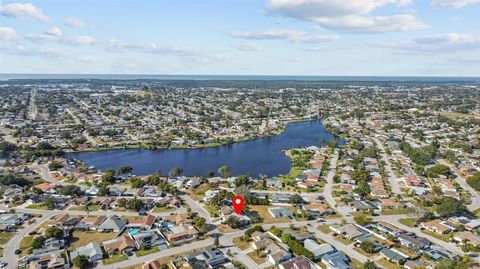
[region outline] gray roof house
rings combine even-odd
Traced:
[[[324,255],[322,258],[322,263],[326,265],[328,267],[326,268],[345,269],[353,269],[349,266],[348,261],[349,263],[349,258],[342,252],[335,252],[333,253]]]
[[[27,220],[29,216],[26,214],[16,213],[12,213],[14,214],[1,214],[0,217],[0,224],[13,225],[18,225],[22,223],[26,220]]]
[[[292,217],[293,215],[293,214],[288,208],[278,207],[270,207],[272,208],[268,208],[268,212],[273,216],[271,217],[277,218],[288,217]]]
[[[119,233],[123,231],[125,229],[127,222],[117,216],[109,216],[104,222],[97,227],[97,230],[101,232],[115,232]]]
[[[329,244],[325,243],[323,244],[319,244],[315,241],[310,239],[306,239],[304,242],[304,247],[308,250],[313,253],[314,257],[314,261],[319,259],[324,255],[333,253],[336,251],[334,247]]]
[[[411,249],[423,249],[427,248],[431,244],[429,240],[425,238],[421,237],[414,237],[410,235],[406,234],[401,234],[398,238],[401,244],[402,245]]]
[[[402,264],[407,260],[408,256],[400,252],[393,249],[383,248],[380,252],[380,254],[390,261],[398,264]]]
[[[95,263],[98,261],[103,259],[103,255],[104,255],[101,247],[99,243],[93,242],[90,243],[84,246],[78,248],[70,253],[70,256],[72,260],[77,256],[82,255],[87,256],[90,262]]]

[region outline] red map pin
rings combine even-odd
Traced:
[[[244,204],[244,200],[242,196],[238,195],[235,195],[232,200],[232,203],[235,211],[237,215],[239,215],[242,209]]]

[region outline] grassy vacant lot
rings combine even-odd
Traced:
[[[188,190],[188,192],[192,198],[192,199],[196,200],[200,200],[203,199],[204,194],[210,187],[207,183],[203,183],[205,184],[201,184],[198,188]]]
[[[353,243],[353,241],[349,239],[345,238],[344,238],[340,235],[339,235],[335,237],[335,241],[336,240],[340,242],[345,245],[349,245]]]
[[[0,235],[0,244],[4,244],[8,242],[16,233],[14,232],[1,232]]]
[[[92,242],[95,242],[100,243],[114,238],[116,234],[116,233],[112,232],[108,233],[93,232],[87,231],[74,231],[72,235],[71,244],[71,249],[75,249],[79,247],[84,246]]]
[[[223,233],[228,233],[236,231],[236,229],[234,229],[229,226],[225,224],[221,224],[217,226],[218,230]]]
[[[67,210],[74,211],[87,211],[87,207],[89,211],[98,211],[100,209],[100,205],[90,205],[88,206],[72,206]]]
[[[405,208],[407,209],[386,209],[382,210],[381,215],[392,215],[409,214],[414,213],[414,210],[409,208]]]
[[[268,212],[268,208],[273,206],[263,205],[249,205],[251,211],[257,211],[260,216],[264,221],[262,222],[266,224],[271,223],[279,223],[290,222],[290,219],[286,218],[273,218],[271,214]]]
[[[376,257],[377,255],[377,253],[368,253],[364,251],[364,250],[359,247],[354,247],[354,250],[365,256],[369,258]]]
[[[112,255],[112,256],[108,258],[103,260],[103,264],[106,265],[112,264],[123,261],[128,259],[128,257],[124,254],[120,255]]]
[[[406,218],[404,219],[400,219],[399,221],[400,223],[409,227],[414,227],[416,224],[417,219],[413,218]]]
[[[24,236],[20,242],[20,244],[19,248],[21,251],[20,257],[21,257],[25,256],[30,248],[32,243],[33,243],[33,236]]]
[[[258,264],[260,265],[266,262],[267,260],[266,256],[263,253],[263,256],[260,252],[258,255],[256,251],[253,251],[247,254],[247,255]]]
[[[233,239],[233,243],[242,250],[244,250],[250,247],[251,246],[251,242],[249,241],[242,240],[242,238],[241,236]]]
[[[32,209],[47,210],[49,209],[45,206],[41,204],[32,204],[28,206],[25,208]]]
[[[158,252],[161,250],[157,247],[154,247],[154,248],[142,250],[143,249],[136,251],[135,252],[136,256],[139,257],[147,255]]]
[[[350,266],[354,269],[363,269],[363,264],[357,260],[352,258],[350,264]]]
[[[151,211],[155,213],[159,213],[173,211],[176,209],[174,208],[168,207],[170,208],[164,207],[156,207]]]
[[[328,225],[319,225],[317,229],[323,233],[327,234],[331,232],[332,232]]]

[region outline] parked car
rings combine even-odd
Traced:
[[[14,253],[17,255],[21,253],[21,250],[20,249],[16,249]]]

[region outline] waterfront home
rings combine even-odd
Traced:
[[[122,236],[115,238],[111,240],[105,241],[102,243],[105,250],[108,254],[122,253],[127,254],[131,253],[136,249],[136,245],[133,239],[126,235],[122,235]]]
[[[350,260],[346,254],[342,252],[338,251],[333,253],[327,254],[322,256],[321,260],[324,265],[325,265],[327,269],[352,269],[349,265]]]
[[[314,260],[318,260],[324,255],[333,253],[337,250],[331,245],[326,243],[320,244],[319,244],[315,241],[311,239],[306,239],[304,242],[304,247],[311,252],[314,256]]]
[[[280,269],[321,269],[321,267],[313,262],[307,258],[303,256],[297,256],[279,264],[278,267]]]
[[[279,180],[270,178],[266,180],[266,187],[269,188],[274,188],[281,189],[283,186],[283,182]]]
[[[70,256],[72,260],[76,257],[82,255],[87,257],[90,262],[94,264],[103,259],[103,255],[104,255],[103,251],[99,243],[93,242],[90,243],[84,246],[78,248],[70,253]]]
[[[270,213],[273,218],[283,218],[287,217],[289,218],[293,217],[293,213],[287,208],[281,207],[272,207],[268,208],[268,210],[269,214]]]
[[[114,215],[115,216],[110,216],[103,222],[98,226],[97,230],[101,232],[113,232],[120,233],[125,229],[126,225],[126,221]]]
[[[203,200],[205,203],[209,203],[211,199],[217,195],[220,191],[218,190],[214,190],[211,189],[207,190],[204,194]]]

